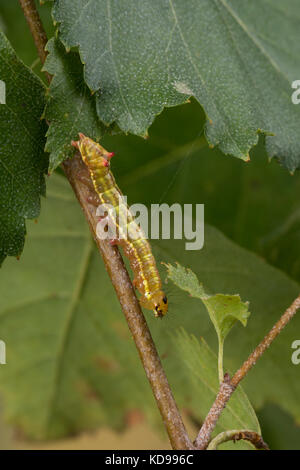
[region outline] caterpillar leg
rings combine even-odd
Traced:
[[[97,207],[98,206],[100,205],[100,201],[98,195],[95,193],[91,193],[87,198],[87,202],[92,205]]]

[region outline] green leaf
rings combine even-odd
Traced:
[[[85,221],[66,180],[58,175],[53,175],[49,181],[47,198],[38,224],[30,223],[28,242],[20,262],[8,259],[4,271],[0,273],[0,324],[1,338],[7,345],[7,364],[0,368],[0,390],[4,394],[6,414],[14,425],[20,428],[28,435],[36,438],[57,437],[106,424],[121,428],[125,412],[133,408],[143,410],[151,421],[161,423],[151,392],[114,292],[98,253],[94,248]],[[175,259],[191,267],[213,293],[238,291],[250,300],[253,313],[247,329],[233,329],[228,347],[227,368],[234,372],[297,294],[300,287],[277,270],[269,266],[259,258],[229,241],[221,233],[207,225],[205,248],[198,253],[186,252],[182,241],[161,241],[154,249],[158,265],[160,260],[173,263]],[[147,318],[179,407],[186,408],[195,420],[202,421],[213,400],[199,397],[193,377],[186,367],[179,367],[178,353],[173,343],[172,333],[183,327],[188,334],[202,335],[215,348],[215,332],[197,299],[190,298],[168,283],[165,287],[170,303],[170,312],[163,322],[159,322],[147,311]],[[300,390],[297,372],[290,360],[290,346],[300,321],[297,317],[293,321],[293,326],[286,329],[257,364],[244,385],[249,397],[257,407],[270,400],[279,403],[295,417],[300,417],[299,396]]]
[[[212,322],[216,330],[219,343],[219,355],[218,359],[219,365],[219,378],[220,384],[223,380],[224,375],[223,368],[223,349],[224,341],[227,335],[236,322],[240,321],[245,327],[250,313],[248,310],[248,302],[242,302],[239,295],[227,295],[223,294],[207,295],[204,290],[203,286],[199,282],[196,275],[189,269],[183,267],[177,263],[176,267],[169,264],[166,265],[168,272],[168,278],[172,280],[178,287],[190,293],[191,296],[200,299],[206,307]]]
[[[51,172],[64,160],[74,154],[74,149],[71,145],[71,140],[78,138],[78,132],[82,132],[88,135],[95,140],[99,140],[105,131],[105,126],[99,121],[96,111],[95,101],[90,92],[83,79],[83,70],[78,54],[71,52],[67,53],[61,43],[58,40],[52,39],[48,42],[46,50],[50,51],[43,68],[53,76],[50,87],[46,108],[44,114],[44,118],[50,122],[47,138],[46,151],[50,152],[50,164],[49,168]]]
[[[185,102],[189,96],[194,96],[203,107],[207,117],[206,135],[210,144],[219,146],[222,152],[247,160],[249,151],[257,142],[259,132],[265,133],[268,153],[270,157],[276,156],[291,172],[300,166],[300,145],[298,135],[300,123],[300,107],[293,104],[291,100],[293,80],[300,75],[298,34],[299,28],[300,4],[291,0],[286,0],[284,11],[281,2],[222,0],[212,2],[208,0],[191,0],[188,6],[181,0],[158,0],[154,2],[129,0],[125,2],[98,0],[55,0],[53,14],[59,25],[60,37],[68,48],[78,46],[82,61],[85,65],[85,79],[88,86],[97,93],[97,108],[100,118],[107,124],[116,121],[123,131],[144,135],[157,114],[164,108]]]
[[[193,393],[196,393],[195,404],[198,399],[198,402],[204,416],[208,412],[219,390],[219,383],[217,379],[217,359],[215,355],[202,337],[199,341],[194,335],[187,334],[182,328],[173,336],[173,343],[176,349],[178,362],[178,367],[187,370],[194,387]],[[260,427],[255,413],[242,387],[239,387],[232,396],[222,414],[214,431],[213,436],[223,431],[236,428],[240,429],[245,428],[260,433]],[[226,448],[237,448],[234,444],[226,444]],[[250,445],[244,444],[247,449],[252,448]]]
[[[22,251],[26,232],[25,219],[38,217],[40,210],[40,196],[45,193],[45,186],[44,175],[47,170],[48,159],[43,152],[46,126],[40,119],[45,103],[44,95],[46,91],[39,79],[18,59],[4,34],[0,32],[0,78],[5,84],[5,93],[2,84],[1,100],[6,102],[0,105],[0,185],[1,189],[0,198],[0,264],[7,255],[14,256],[19,256]]]

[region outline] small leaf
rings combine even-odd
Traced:
[[[170,264],[166,264],[168,271],[168,277],[180,288],[190,293],[191,297],[200,298],[206,307],[217,332],[219,339],[223,342],[227,334],[237,321],[240,321],[245,327],[250,313],[248,310],[248,302],[242,302],[239,295],[231,295],[223,294],[207,295],[204,290],[203,285],[198,280],[197,276],[189,269],[183,267],[177,263],[176,267]]]
[[[0,80],[6,85],[2,87],[0,110],[0,185],[1,189],[0,196],[0,264],[7,255],[18,256],[22,253],[26,231],[24,219],[37,218],[40,212],[40,196],[45,193],[45,186],[44,175],[47,170],[48,160],[44,150],[46,127],[46,123],[40,120],[45,104],[45,90],[42,83],[18,58],[4,34],[0,32]]]
[[[218,359],[219,365],[219,381],[222,382],[224,376],[223,369],[223,349],[224,341],[227,335],[236,322],[240,321],[245,327],[250,313],[248,310],[248,302],[242,302],[239,295],[216,294],[211,296],[206,294],[203,287],[199,282],[197,277],[190,269],[186,269],[177,263],[176,267],[169,264],[166,265],[168,270],[168,277],[181,289],[189,292],[191,296],[201,299],[206,307],[212,322],[216,330],[219,342],[219,355]]]
[[[71,52],[67,53],[59,40],[51,39],[48,43],[46,49],[50,52],[44,65],[44,69],[53,76],[50,87],[47,103],[44,114],[44,118],[50,122],[47,138],[46,149],[50,154],[50,164],[49,168],[51,172],[64,160],[74,154],[74,150],[71,146],[71,140],[76,139],[79,131],[85,133],[95,140],[99,140],[105,131],[105,127],[99,120],[96,113],[95,100],[83,79],[83,68],[77,53]]]

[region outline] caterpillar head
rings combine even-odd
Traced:
[[[102,146],[83,134],[84,133],[79,133],[80,141],[72,141],[71,145],[78,149],[80,151],[83,161],[89,166],[93,169],[93,165],[98,168],[102,166],[103,167],[109,167],[109,163],[110,159],[114,156],[114,153],[106,151]]]
[[[155,292],[146,294],[140,297],[139,301],[140,301],[141,306],[147,309],[152,310],[153,310],[155,317],[163,318],[162,317],[167,314],[168,308],[168,302],[167,298],[165,294],[162,290],[156,290]]]
[[[166,296],[164,292],[160,290],[157,291],[152,294],[151,298],[151,302],[152,304],[155,317],[159,317],[162,318],[167,313],[168,309],[168,301]]]

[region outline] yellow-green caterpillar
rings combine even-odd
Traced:
[[[79,133],[80,140],[71,144],[80,150],[83,161],[87,165],[94,188],[99,198],[101,204],[105,207],[105,205],[114,206],[116,217],[110,214],[111,220],[115,226],[119,235],[121,228],[119,222],[119,216],[121,211],[123,219],[125,217],[128,230],[126,238],[120,238],[113,240],[113,243],[121,245],[124,251],[125,256],[129,259],[131,268],[134,273],[134,278],[133,285],[141,292],[140,304],[147,309],[153,310],[156,317],[162,317],[167,313],[168,307],[168,302],[165,294],[162,290],[162,284],[151,249],[150,245],[141,229],[137,225],[127,205],[124,200],[121,192],[116,183],[113,175],[110,170],[110,159],[114,154],[106,151],[103,147],[81,133]],[[133,232],[135,236],[131,236]]]

